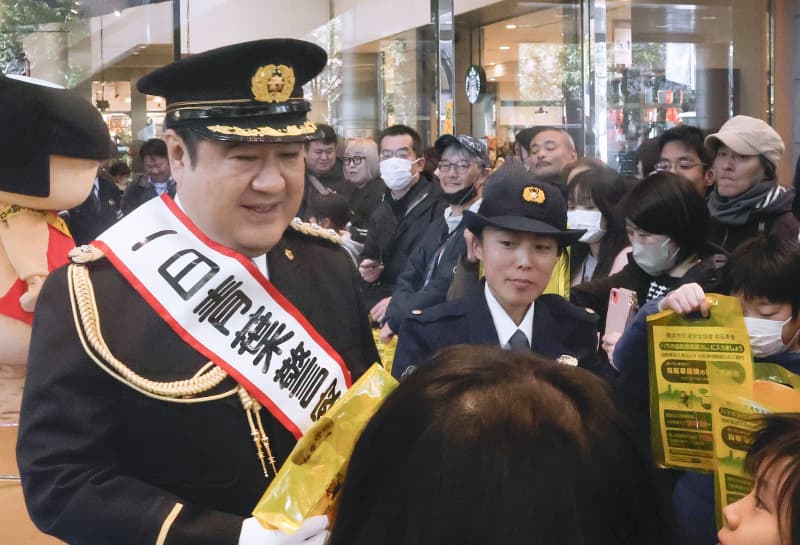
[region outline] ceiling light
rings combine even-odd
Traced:
[[[508,29],[512,30],[517,28],[517,25],[515,24],[509,24],[505,25],[505,28]]]
[[[500,47],[499,45],[499,50],[510,50],[511,48],[510,46],[506,45],[501,45]]]

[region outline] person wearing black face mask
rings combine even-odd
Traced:
[[[461,222],[463,211],[477,209],[481,187],[490,170],[487,148],[483,142],[465,134],[456,136],[447,134],[440,137],[435,144],[435,149],[442,155],[438,167],[442,196],[449,204],[442,218],[430,225],[417,249],[411,256],[396,285],[386,315],[386,321],[381,330],[381,339],[385,342],[397,331],[403,318],[413,309],[426,308],[445,301],[448,289],[452,280],[454,268],[459,258],[466,253],[466,244],[463,234],[465,228]]]

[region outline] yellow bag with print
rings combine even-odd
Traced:
[[[793,374],[780,365],[768,363],[755,363],[755,379],[751,391],[712,376],[713,438],[714,454],[716,462],[715,475],[715,502],[718,528],[722,526],[722,510],[725,506],[738,500],[748,494],[753,484],[752,476],[745,471],[744,461],[754,433],[759,425],[758,415],[780,412],[800,412],[800,376]]]
[[[690,318],[669,310],[647,317],[650,378],[651,439],[655,462],[660,466],[711,472],[715,467],[712,431],[713,427],[710,377],[718,377],[739,386],[745,392],[752,391],[753,368],[748,335],[744,322],[739,300],[728,296],[708,294],[711,310],[708,318]]]
[[[296,531],[307,517],[332,513],[353,448],[363,428],[385,399],[397,386],[397,382],[380,364],[374,364],[329,410],[298,442],[251,514],[265,527],[281,529],[290,533]]]

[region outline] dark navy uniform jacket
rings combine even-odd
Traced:
[[[72,545],[237,545],[242,524],[268,486],[259,463],[242,403],[236,395],[190,405],[149,398],[108,374],[89,358],[75,332],[65,267],[50,274],[37,303],[21,416],[17,454],[27,506],[36,525]],[[289,230],[267,256],[270,280],[336,350],[356,378],[378,358],[351,261],[338,245]],[[87,264],[94,287],[102,333],[112,353],[134,371],[151,380],[170,381],[192,377],[208,360],[182,340],[155,312],[105,258]],[[279,468],[296,443],[294,436],[263,408],[261,417]],[[208,395],[230,390],[235,384],[229,376]]]
[[[395,377],[400,377],[409,366],[418,365],[441,348],[457,344],[499,345],[499,339],[482,289],[466,299],[448,302],[423,310],[411,311],[401,326],[392,372]],[[533,351],[547,358],[556,359],[562,356],[571,356],[577,359],[579,366],[607,377],[610,372],[609,365],[598,354],[597,317],[584,309],[576,306],[556,294],[541,295],[534,303],[533,336]]]

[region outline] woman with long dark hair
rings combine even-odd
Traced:
[[[573,228],[588,230],[578,243],[572,245],[570,253],[570,268],[573,286],[593,279],[606,277],[620,271],[627,262],[626,255],[630,249],[624,217],[620,210],[620,203],[632,187],[631,183],[609,167],[584,170],[573,177],[568,184],[568,224]]]

